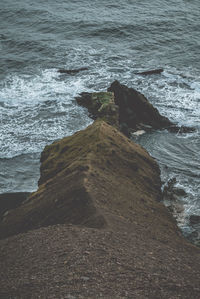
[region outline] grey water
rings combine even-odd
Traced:
[[[145,134],[138,141],[156,158],[160,165],[162,178],[165,182],[172,177],[177,177],[177,184],[186,190],[188,196],[183,199],[185,210],[185,222],[179,225],[187,231],[189,215],[194,214],[200,215],[200,162],[199,158],[200,140],[200,59],[200,23],[199,18],[200,4],[199,0],[154,0],[150,1],[126,0],[81,0],[47,0],[0,0],[0,7],[0,192],[32,191],[36,190],[39,176],[40,154],[45,145],[59,138],[72,134],[76,131],[84,128],[92,122],[86,110],[77,105],[74,97],[81,92],[106,90],[112,81],[117,80],[142,92],[161,113],[177,124],[195,127],[196,131],[190,134],[174,134],[163,131],[159,131]],[[143,77],[135,74],[136,72],[163,67],[165,71],[160,75],[156,75]],[[60,74],[56,71],[60,68],[73,69],[86,66],[89,69],[73,75]]]

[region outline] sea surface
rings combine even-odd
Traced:
[[[197,131],[190,134],[173,134],[166,131],[158,131],[144,134],[138,140],[160,164],[162,180],[166,181],[176,176],[178,187],[184,188],[188,195],[182,199],[185,210],[184,219],[180,224],[184,232],[193,231],[188,225],[189,216],[193,214],[200,215],[200,96],[200,0],[117,0],[67,0],[0,0],[0,7],[0,193],[22,191],[36,191],[39,176],[40,154],[45,145],[84,128],[92,122],[88,115],[87,110],[78,106],[74,98],[81,92],[106,90],[115,79],[142,92],[161,113],[179,125],[193,126]],[[136,72],[163,67],[165,71],[160,75],[145,76],[135,75]],[[73,69],[86,66],[88,70],[72,75],[60,74],[56,71],[61,68]]]

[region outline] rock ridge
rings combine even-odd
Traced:
[[[167,129],[169,132],[182,134],[183,133],[190,133],[196,130],[194,128],[183,126],[178,126],[170,121],[167,117],[161,115],[158,110],[151,104],[143,94],[133,88],[130,88],[125,85],[119,83],[116,79],[107,90],[107,92],[97,92],[91,93],[85,92],[80,94],[80,96],[76,98],[78,104],[88,109],[90,117],[94,119],[102,119],[117,128],[119,128],[122,133],[129,137],[138,130],[141,133],[156,129]]]
[[[97,120],[84,130],[46,146],[41,156],[41,174],[38,190],[34,193],[18,207],[8,212],[0,223],[0,259],[1,267],[0,298],[39,298],[116,299],[133,298],[166,299],[187,298],[199,299],[200,290],[199,283],[200,274],[199,267],[200,260],[199,249],[188,242],[181,234],[172,216],[161,202],[161,189],[160,172],[157,162],[140,146],[134,143],[114,127],[101,120]]]
[[[109,222],[109,216],[104,216],[112,213],[124,217],[130,222],[135,220],[146,225],[151,221],[153,234],[158,230],[158,224],[162,227],[161,223],[168,226],[170,230],[177,234],[177,229],[175,223],[163,205],[159,202],[161,199],[161,191],[160,170],[155,160],[140,146],[135,144],[122,134],[115,128],[100,120],[95,122],[86,129],[76,133],[74,135],[55,142],[51,145],[46,146],[41,156],[41,174],[38,191],[32,194],[26,202],[16,209],[9,212],[3,219],[0,225],[0,235],[2,239],[8,236],[44,226],[62,223],[69,223],[102,228],[107,226]]]

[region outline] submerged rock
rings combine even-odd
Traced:
[[[193,225],[200,224],[200,215],[191,215],[189,219],[191,225]]]
[[[156,74],[160,74],[164,71],[161,67],[160,69],[151,70],[137,73],[135,74],[142,75],[149,75]]]
[[[191,127],[183,126],[179,126],[173,125],[169,127],[168,130],[169,132],[174,133],[182,134],[187,133],[191,133],[195,131],[195,128]]]
[[[184,198],[187,194],[184,189],[180,188],[179,188],[175,186],[177,182],[176,178],[174,177],[175,178],[171,178],[164,187],[163,192],[163,202],[165,205],[173,215],[179,224],[184,222],[185,216],[184,211],[185,213],[184,205],[183,196]]]
[[[200,247],[200,230],[194,230],[193,232],[186,236],[189,241],[195,245],[199,247]]]
[[[83,68],[73,69],[68,69],[70,70],[64,69],[59,69],[58,72],[60,73],[68,74],[72,75],[70,74],[75,74],[81,71],[88,70],[88,68],[86,67],[81,67]]]
[[[186,197],[187,195],[187,194],[183,188],[176,187],[176,185],[177,181],[175,177],[174,177],[170,179],[169,180],[165,186],[164,185],[163,194],[163,199],[166,200],[174,201],[178,198]]]

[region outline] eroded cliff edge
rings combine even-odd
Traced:
[[[163,205],[159,202],[161,198],[161,187],[159,167],[154,159],[140,146],[135,144],[113,127],[101,120],[94,123],[84,130],[76,133],[74,135],[55,142],[44,149],[41,156],[41,174],[38,191],[32,194],[26,202],[16,209],[11,211],[5,215],[1,224],[0,229],[1,237],[5,237],[32,229],[60,223],[68,223],[101,228],[108,226],[110,221],[109,215],[123,216],[127,221],[138,223],[149,228],[148,230],[154,235],[159,235],[163,237],[162,229],[168,228],[166,235],[170,232],[176,235],[177,231],[176,225]]]
[[[19,207],[5,214],[0,225],[0,232],[1,238],[8,238],[0,241],[1,271],[1,286],[0,297],[5,298],[9,297],[22,298],[65,298],[179,298],[199,298],[199,264],[200,260],[199,249],[186,241],[180,233],[172,216],[160,201],[161,197],[161,185],[159,168],[155,160],[140,146],[135,144],[115,128],[101,120],[97,120],[87,128],[70,136],[46,146],[41,156],[41,174],[38,190],[34,193]]]

